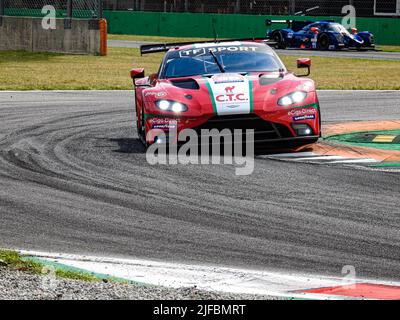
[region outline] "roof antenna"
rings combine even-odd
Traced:
[[[217,42],[218,42],[218,34],[216,30],[215,23],[215,19],[212,19],[212,24],[214,36],[214,41]]]

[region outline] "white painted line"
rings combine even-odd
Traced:
[[[52,253],[21,250],[21,254],[33,256],[92,272],[99,273],[138,282],[174,288],[191,287],[195,286],[199,289],[209,291],[265,295],[283,297],[319,299],[347,299],[343,297],[300,293],[294,293],[294,291],[342,285],[355,284],[347,279],[339,277],[329,277],[318,275],[251,270],[214,266],[206,266],[175,263],[159,262],[147,260],[131,259],[121,259],[102,257]],[[364,280],[357,279],[357,282],[375,283],[400,286],[400,283]]]
[[[346,158],[339,156],[317,156],[313,157],[306,157],[293,159],[293,161],[299,162],[304,161],[319,161],[338,160],[342,160],[346,159]]]
[[[359,159],[348,159],[336,161],[328,162],[330,164],[337,164],[344,163],[342,164],[351,163],[377,163],[381,162],[375,159],[361,158]]]
[[[297,152],[299,153],[293,152],[295,153],[290,153],[274,154],[265,156],[261,156],[259,157],[272,158],[294,158],[305,157],[309,157],[316,156],[316,154],[312,152]]]

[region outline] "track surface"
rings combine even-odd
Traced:
[[[0,92],[0,246],[46,251],[148,259],[285,271],[300,271],[339,276],[344,265],[354,265],[359,276],[397,280],[400,273],[400,175],[338,167],[282,162],[258,159],[252,176],[236,177],[232,166],[148,166],[134,127],[133,92],[111,92]],[[336,92],[320,92],[324,121],[337,121],[399,118],[400,92]]]
[[[373,59],[374,60],[389,60],[400,61],[400,52],[388,52],[368,51],[364,52],[350,51],[342,50],[344,51],[323,51],[303,50],[289,49],[287,50],[275,50],[279,55],[294,56],[311,56],[343,58]],[[140,48],[141,45],[145,44],[149,44],[149,42],[139,41],[113,40],[109,40],[107,44],[111,47],[136,48]]]

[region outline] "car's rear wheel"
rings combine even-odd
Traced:
[[[272,35],[272,37],[273,41],[277,43],[275,46],[275,48],[280,49],[285,49],[286,47],[282,33],[279,31],[275,31]]]
[[[321,34],[319,38],[318,39],[318,49],[325,51],[329,49],[329,47],[330,43],[329,38],[327,34]]]

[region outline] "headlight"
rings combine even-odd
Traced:
[[[175,101],[165,100],[158,100],[160,101],[156,101],[156,106],[160,109],[164,111],[171,111],[177,113],[184,112],[188,110],[188,107],[185,105],[181,103]]]
[[[288,106],[292,104],[296,104],[301,102],[304,101],[307,96],[307,93],[303,91],[297,91],[280,98],[278,101],[278,105],[284,106]]]

